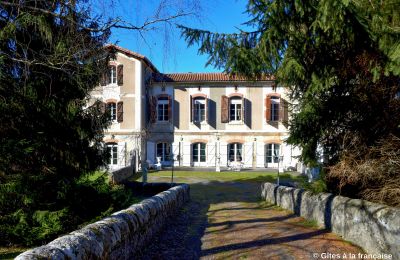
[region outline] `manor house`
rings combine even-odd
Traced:
[[[90,102],[102,101],[110,112],[112,124],[106,132],[105,141],[111,156],[108,163],[111,170],[121,168],[131,163],[132,157],[136,158],[135,163],[139,164],[139,157],[143,155],[150,164],[160,161],[163,166],[200,167],[228,167],[233,163],[239,163],[245,168],[277,168],[279,163],[282,168],[297,168],[299,150],[285,143],[288,136],[287,122],[290,115],[288,109],[288,99],[285,88],[274,85],[274,77],[263,77],[251,81],[239,76],[230,76],[224,73],[181,73],[163,74],[144,56],[118,46],[110,45],[116,52],[115,60],[110,61],[108,73],[92,93]]]

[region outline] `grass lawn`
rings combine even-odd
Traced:
[[[209,181],[236,182],[276,182],[277,178],[277,172],[252,172],[248,171],[234,172],[216,172],[194,171],[174,171],[174,182],[183,182],[187,181],[189,184],[191,179],[205,179]],[[305,178],[297,173],[291,172],[280,173],[280,181],[285,182],[302,182]],[[171,170],[162,170],[164,171],[153,172],[148,174],[148,178],[156,177],[165,179],[169,178],[170,180],[172,174]]]

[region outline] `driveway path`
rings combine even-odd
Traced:
[[[362,250],[342,240],[337,236],[324,230],[315,228],[312,223],[279,208],[260,201],[260,184],[253,182],[227,182],[209,181],[196,178],[189,179],[177,179],[178,182],[191,183],[191,201],[169,223],[166,228],[149,247],[145,248],[141,255],[143,259],[281,259],[339,259],[343,259],[343,253],[351,260],[350,254],[358,255]],[[150,181],[169,181],[160,177],[150,177]]]

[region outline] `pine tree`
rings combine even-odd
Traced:
[[[393,135],[400,137],[400,1],[396,0],[379,1],[375,0],[309,0],[305,1],[291,0],[248,0],[247,13],[253,18],[246,24],[255,30],[251,32],[240,32],[236,34],[222,34],[180,26],[182,33],[189,45],[199,44],[199,54],[209,54],[208,63],[234,74],[244,74],[251,78],[264,74],[274,74],[278,83],[288,88],[293,101],[292,109],[296,112],[290,122],[290,136],[288,142],[302,147],[302,158],[305,163],[315,163],[319,155],[316,148],[322,147],[328,167],[335,165],[345,153],[354,153],[360,143],[370,147]],[[359,160],[365,157],[364,153],[359,155]]]

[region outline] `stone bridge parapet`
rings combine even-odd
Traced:
[[[168,218],[177,212],[190,198],[190,187],[186,184],[180,184],[133,205],[128,208],[115,213],[97,222],[88,225],[81,229],[58,238],[46,245],[32,249],[23,253],[16,257],[17,260],[38,259],[133,259],[140,251],[164,226]],[[170,187],[168,183],[164,187]]]

